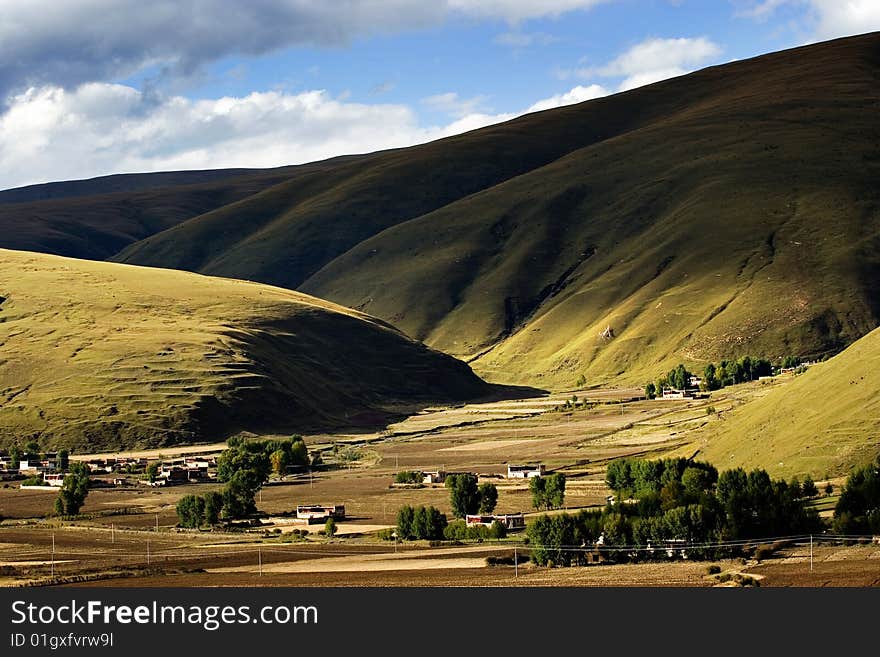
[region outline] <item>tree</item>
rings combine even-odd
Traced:
[[[715,364],[710,363],[704,368],[703,381],[703,385],[707,391],[711,391],[718,390],[721,386],[720,382],[718,379]]]
[[[858,468],[848,477],[834,511],[834,530],[839,533],[866,534],[880,534],[880,457],[878,463]]]
[[[21,451],[17,445],[11,447],[9,454],[10,462],[10,469],[17,470],[19,469],[21,457],[22,456]]]
[[[157,462],[153,462],[148,464],[146,468],[146,475],[148,479],[151,483],[157,480],[160,468],[160,464]]]
[[[532,499],[532,503],[535,509],[541,509],[546,508],[546,478],[538,476],[540,477],[534,477],[529,480],[529,488]]]
[[[272,471],[276,476],[281,477],[286,473],[288,462],[288,454],[282,449],[277,449],[270,454],[270,460]]]
[[[828,496],[832,495],[834,490],[834,485],[829,482],[825,485],[824,491],[827,496]]]
[[[548,508],[563,508],[564,502],[566,483],[566,476],[562,473],[557,473],[547,477],[547,481],[545,489],[546,501]]]
[[[37,440],[29,440],[25,445],[25,455],[28,460],[35,460],[39,458],[40,452],[40,446]]]
[[[532,497],[533,506],[537,509],[546,509],[561,508],[564,504],[564,499],[566,482],[565,475],[561,473],[558,473],[544,477],[534,477],[530,479],[529,486]]]
[[[67,470],[69,466],[69,453],[67,449],[61,449],[58,453],[58,464],[59,468],[63,471]]]
[[[337,530],[337,526],[336,522],[334,518],[330,517],[326,522],[324,531],[326,536],[332,538],[336,534]]]
[[[205,498],[194,495],[186,495],[180,499],[176,507],[179,525],[188,528],[198,528],[204,523],[205,517]]]
[[[214,491],[207,493],[204,497],[204,519],[206,524],[210,525],[214,525],[218,523],[222,509],[223,503],[223,495],[219,492]]]
[[[814,497],[818,495],[818,490],[816,486],[814,481],[810,475],[807,475],[804,480],[802,487],[802,492],[805,497],[810,498]]]
[[[408,505],[400,508],[397,515],[397,535],[400,540],[410,540],[413,536],[413,529],[414,511],[413,507]]]
[[[497,504],[498,496],[498,490],[494,483],[485,483],[479,486],[478,493],[480,501],[479,506],[479,513],[484,514],[491,514],[494,510]]]
[[[474,514],[479,510],[480,504],[480,496],[477,484],[478,479],[475,475],[467,473],[463,474],[447,475],[445,486],[450,490],[450,502],[454,516],[458,518],[462,518],[470,514]]]
[[[65,477],[55,505],[56,512],[60,515],[73,516],[78,514],[86,499],[90,481],[88,464],[77,462],[72,465],[69,472]]]
[[[646,398],[651,399],[655,399],[657,395],[657,389],[655,383],[650,382],[645,385],[645,394]]]
[[[586,377],[582,374],[581,373],[576,381],[576,387],[581,388],[585,386],[586,384]]]

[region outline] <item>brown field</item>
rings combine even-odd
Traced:
[[[566,508],[599,507],[605,500],[604,469],[609,459],[624,455],[657,456],[691,451],[690,434],[712,422],[723,421],[723,410],[762,390],[746,386],[711,400],[718,414],[706,414],[707,401],[631,401],[634,391],[577,391],[578,398],[604,402],[572,411],[552,411],[573,393],[542,398],[426,411],[378,433],[306,436],[312,450],[327,450],[336,442],[358,449],[361,457],[348,467],[266,484],[256,502],[265,515],[262,527],[234,532],[176,530],[176,502],[184,495],[218,488],[218,483],[165,487],[95,488],[89,493],[83,519],[65,523],[51,517],[55,494],[0,485],[0,581],[0,585],[71,584],[126,586],[411,586],[711,586],[718,583],[706,574],[706,563],[684,561],[547,569],[525,563],[518,568],[486,565],[488,556],[511,556],[522,535],[504,541],[466,546],[394,545],[377,539],[374,532],[393,525],[401,505],[434,505],[449,515],[448,493],[444,487],[392,488],[393,473],[406,469],[439,469],[476,472],[499,486],[498,512],[532,512],[527,482],[500,478],[509,462],[540,462],[567,475]],[[880,576],[880,546],[843,547],[817,546],[812,573],[801,547],[759,564],[720,563],[725,570],[754,576],[763,585],[876,585]],[[303,503],[345,503],[346,517],[332,541],[317,533],[323,525],[311,525],[309,537],[292,536],[291,510]]]

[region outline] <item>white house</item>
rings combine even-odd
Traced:
[[[522,479],[545,476],[545,468],[544,464],[528,465],[516,465],[508,464],[507,478],[511,479],[516,478],[524,478]]]

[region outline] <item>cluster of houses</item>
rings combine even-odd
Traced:
[[[701,388],[702,381],[698,376],[691,375],[684,389],[680,389],[669,387],[665,387],[658,393],[658,398],[663,399],[696,399],[701,397]]]

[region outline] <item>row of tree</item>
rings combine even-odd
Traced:
[[[765,471],[736,469],[718,473],[710,464],[677,459],[654,461],[620,459],[608,467],[607,483],[618,495],[617,502],[601,510],[541,517],[530,523],[527,530],[536,563],[563,565],[585,562],[588,551],[600,541],[609,558],[626,558],[648,554],[640,549],[675,541],[703,544],[742,539],[755,539],[817,532],[822,528],[818,514],[806,504],[801,485],[796,488],[781,480],[772,480]],[[709,547],[689,550],[694,557],[709,553]]]
[[[421,506],[415,507],[406,505],[398,509],[396,530],[398,540],[440,540],[444,538],[444,531],[448,526],[447,516],[432,506]]]

